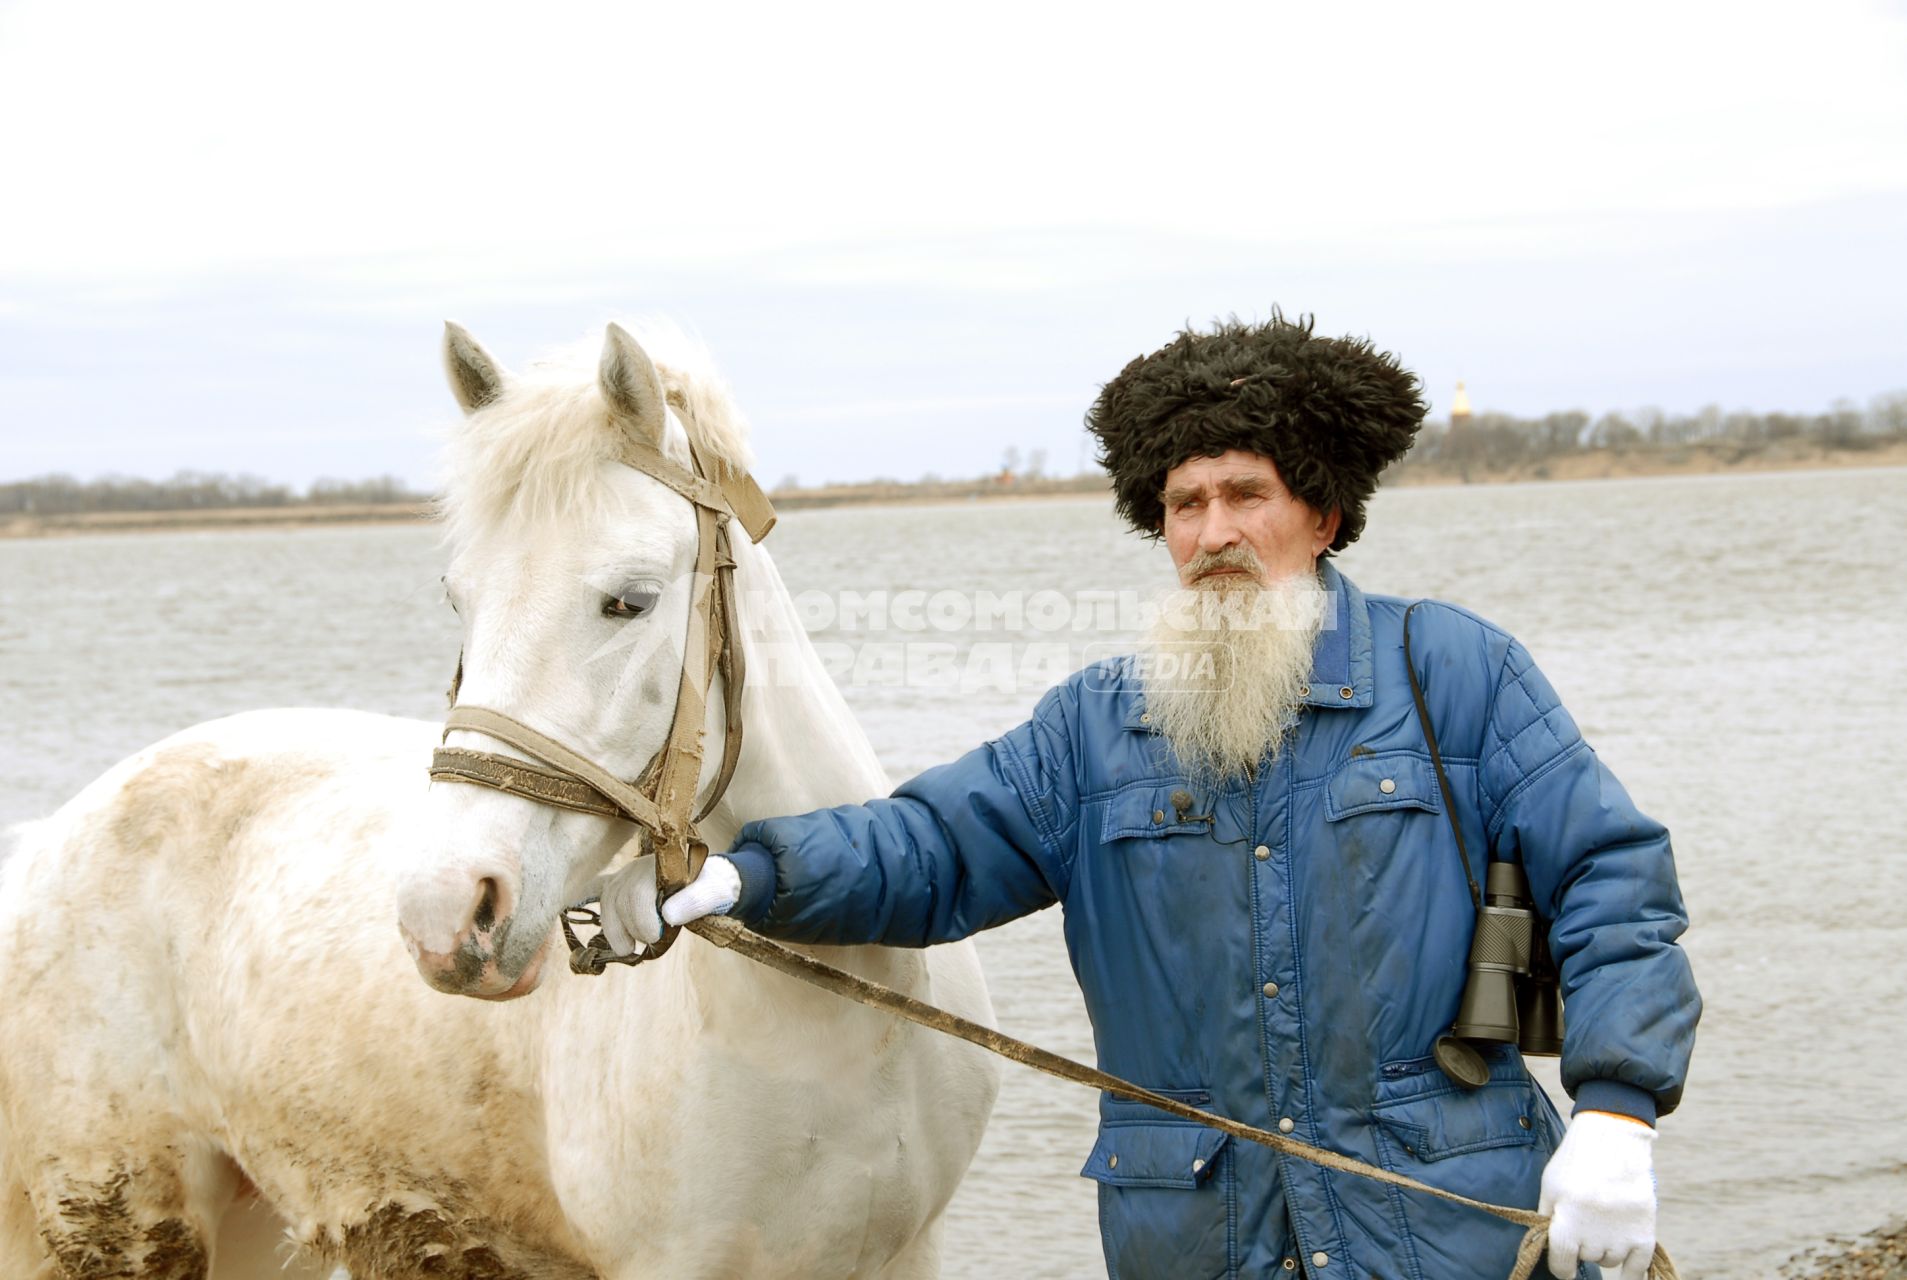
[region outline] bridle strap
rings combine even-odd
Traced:
[[[722,759],[712,789],[694,819],[697,824],[705,819],[722,798],[731,782],[738,763],[743,738],[742,697],[746,679],[746,659],[741,640],[734,582],[736,563],[733,557],[729,525],[723,521],[718,527],[715,594],[720,609],[716,619],[721,629],[720,644],[713,646],[717,654],[717,669],[723,680],[724,710],[724,735]]]
[[[563,744],[505,714],[479,706],[461,704],[451,709],[445,721],[445,737],[456,731],[478,732],[499,740],[588,787],[614,811],[607,816],[623,816],[654,832],[664,827],[663,815],[651,798]],[[469,768],[470,757],[523,768],[522,762],[489,753],[467,751],[455,748],[440,748],[433,756],[431,775],[436,780],[473,782],[553,804],[537,791],[499,785],[493,777],[479,775]]]
[[[684,468],[649,442],[626,438],[618,445],[618,460],[650,476],[701,508],[738,519],[753,542],[760,542],[774,526],[777,516],[770,501],[747,472],[730,472],[726,467],[708,468],[690,446],[700,475]],[[713,472],[726,473],[726,478],[718,481],[707,478]]]
[[[445,747],[434,752],[431,774],[441,780],[468,782],[487,786],[552,806],[583,813],[612,818],[624,817],[621,807],[595,787],[569,774],[492,753]]]
[[[689,846],[698,785],[704,758],[706,696],[718,665],[722,640],[715,622],[714,592],[718,514],[710,507],[697,505],[698,547],[693,579],[690,616],[677,700],[668,740],[657,760],[652,796],[658,809],[671,820],[655,831],[654,849],[659,892],[666,897],[691,881]]]

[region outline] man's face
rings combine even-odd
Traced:
[[[1323,513],[1291,494],[1268,457],[1231,449],[1218,457],[1192,457],[1167,473],[1163,493],[1165,541],[1184,586],[1200,585],[1200,579],[1187,579],[1188,565],[1197,559],[1238,547],[1250,549],[1264,570],[1261,586],[1315,567],[1317,557],[1332,544],[1341,521],[1338,511]],[[1232,566],[1200,574],[1206,587],[1223,585],[1213,580],[1221,574],[1249,574],[1248,570]]]

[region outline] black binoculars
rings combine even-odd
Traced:
[[[1524,1055],[1557,1056],[1562,1050],[1563,1018],[1560,984],[1543,931],[1539,930],[1524,870],[1513,862],[1493,861],[1488,865],[1483,898],[1468,959],[1468,977],[1454,1025],[1434,1045],[1434,1056],[1441,1070],[1467,1088],[1481,1087],[1489,1078],[1489,1068],[1481,1050],[1492,1044],[1516,1044]]]

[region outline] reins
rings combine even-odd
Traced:
[[[1509,1280],[1529,1280],[1547,1250],[1549,1218],[1535,1211],[1499,1205],[1466,1197],[1365,1162],[1201,1109],[1033,1045],[822,962],[755,933],[726,916],[706,916],[685,926],[705,940],[807,983],[988,1050],[1010,1060],[1064,1080],[1109,1092],[1321,1167],[1395,1186],[1496,1216],[1526,1228]],[[1647,1273],[1651,1280],[1679,1280],[1674,1262],[1658,1242]]]
[[[775,521],[773,508],[751,477],[741,474],[722,484],[710,480],[698,452],[693,474],[650,446],[629,442],[620,459],[691,501],[697,511],[698,549],[684,667],[668,739],[639,780],[627,783],[571,748],[509,716],[483,707],[452,705],[443,732],[476,731],[512,747],[535,761],[463,748],[439,747],[429,768],[432,780],[480,785],[560,808],[633,821],[657,858],[658,903],[694,879],[709,851],[696,830],[731,781],[742,740],[740,700],[745,673],[735,607],[728,524],[737,519],[754,542],[765,536]],[[1549,1219],[1538,1212],[1475,1200],[1370,1164],[1196,1107],[1035,1046],[815,959],[753,932],[728,917],[708,916],[686,928],[715,945],[811,985],[969,1043],[1055,1077],[1125,1098],[1324,1168],[1398,1187],[1496,1216],[1526,1228],[1509,1280],[1529,1280],[1546,1251]],[[665,953],[682,930],[666,925],[661,940],[635,956],[616,956],[600,932],[585,943],[578,940],[575,925],[600,925],[600,915],[585,904],[562,913],[561,923],[575,972],[600,976],[608,964],[641,964]],[[723,758],[708,797],[698,809],[694,797],[704,758],[702,739],[708,692],[718,672],[724,679],[725,731]],[[1679,1280],[1673,1261],[1658,1243],[1648,1273],[1651,1280]],[[450,696],[454,704],[463,673],[461,656]]]

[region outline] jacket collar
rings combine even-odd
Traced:
[[[1320,580],[1326,592],[1326,617],[1314,649],[1313,666],[1305,706],[1323,709],[1368,708],[1374,703],[1373,646],[1368,606],[1363,592],[1328,559],[1320,561]],[[1153,731],[1142,695],[1127,699],[1122,718],[1123,728],[1142,732]]]
[[[1327,558],[1320,563],[1320,578],[1327,594],[1326,619],[1315,648],[1312,677],[1305,705],[1320,708],[1367,708],[1374,704],[1372,632],[1365,594]]]

